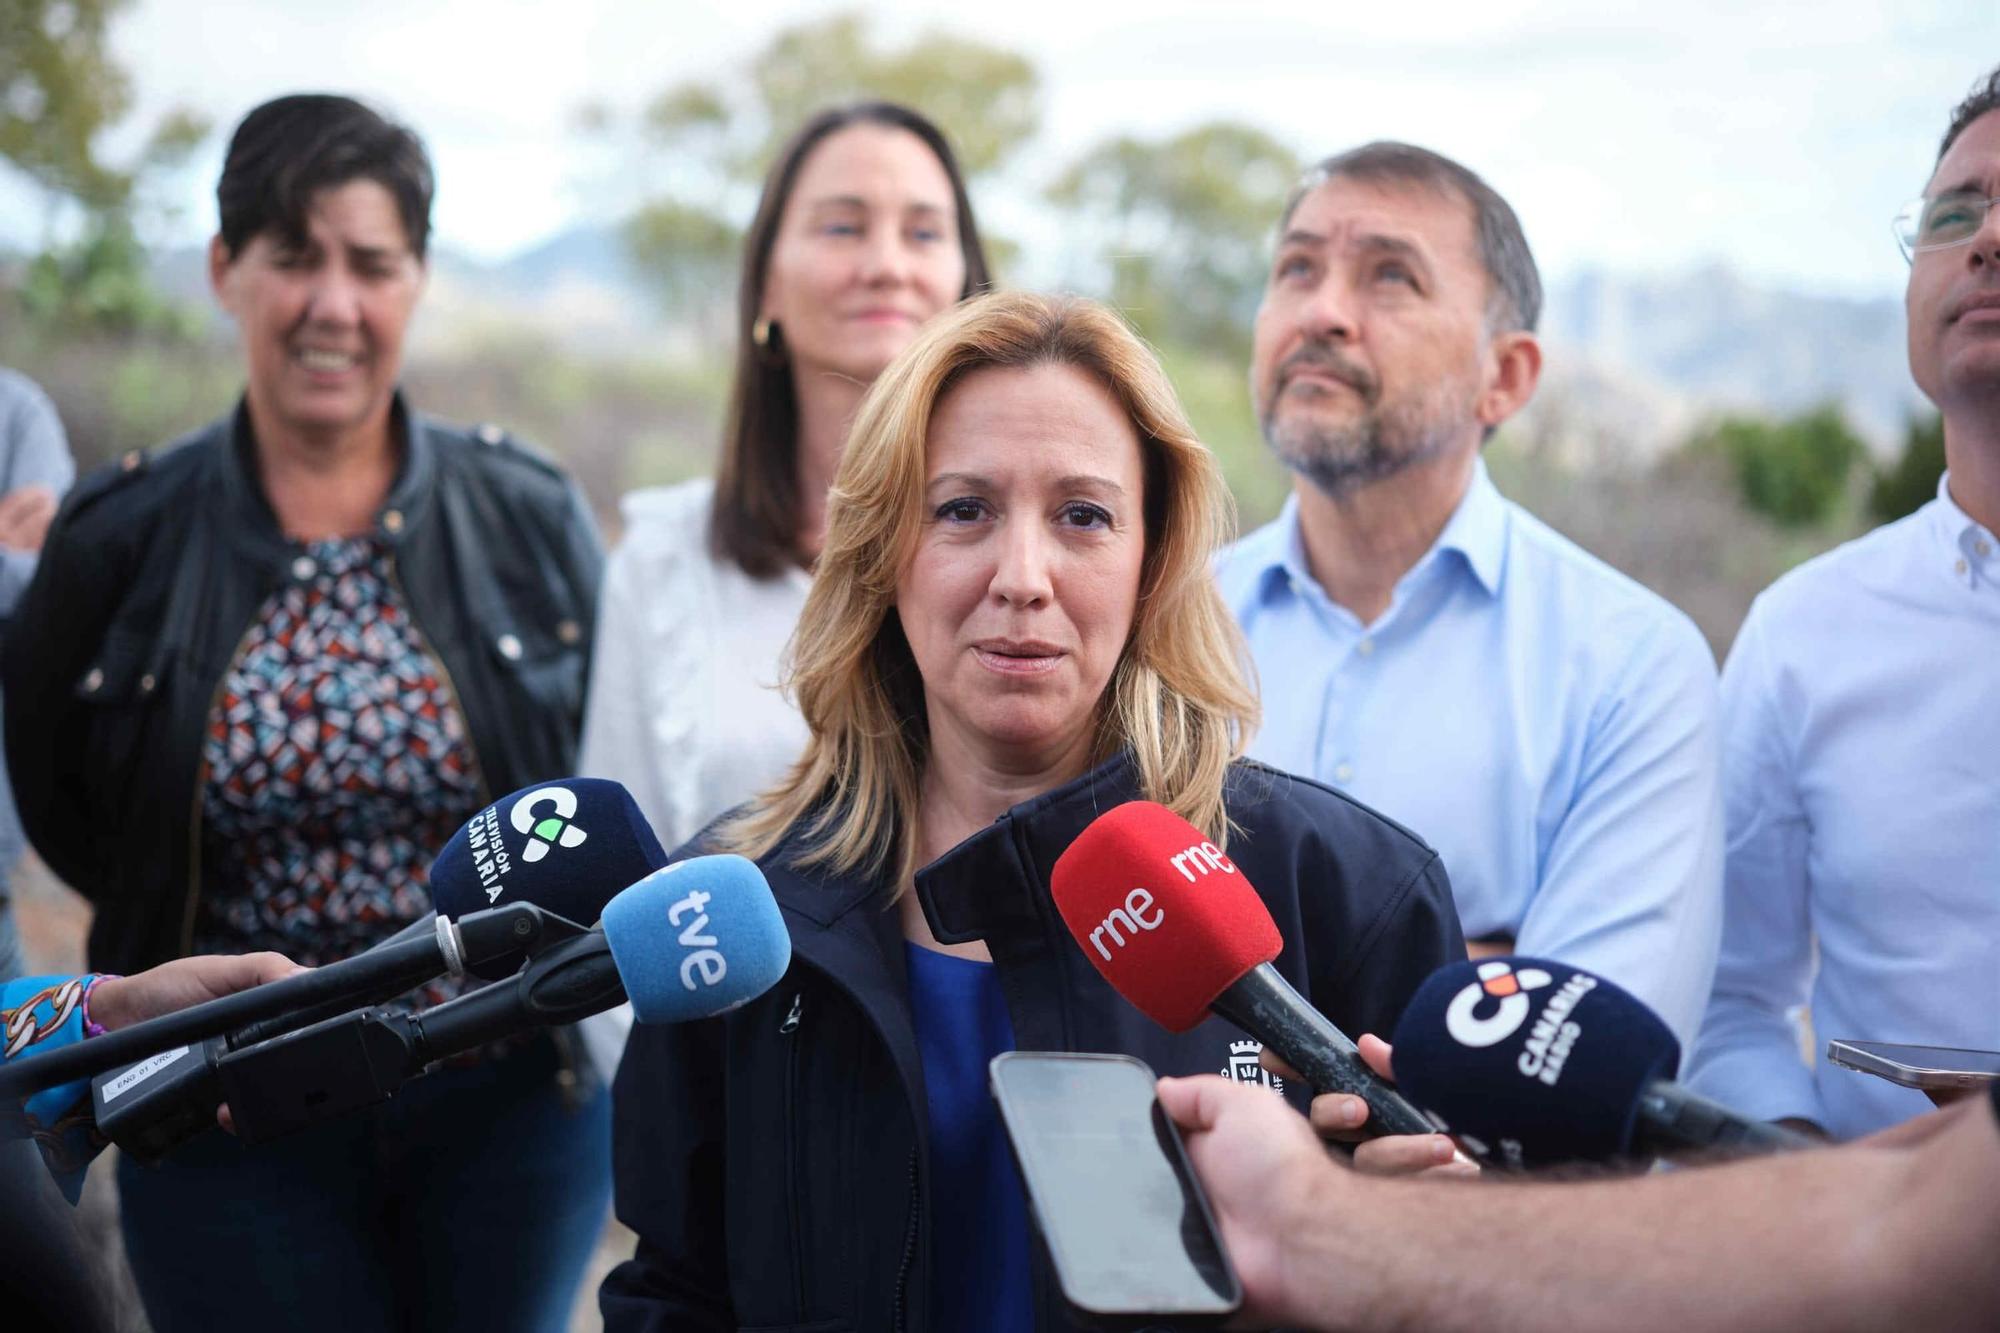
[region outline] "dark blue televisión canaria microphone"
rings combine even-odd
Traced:
[[[1615,984],[1581,969],[1546,959],[1512,957],[1450,964],[1427,979],[1407,1006],[1393,1035],[1395,1072],[1400,1089],[1481,1154],[1516,1167],[1606,1161],[1700,1150],[1766,1151],[1807,1145],[1800,1135],[1736,1114],[1673,1083],[1680,1059],[1680,1044],[1654,1011]]]
[[[531,1028],[574,1022],[629,999],[640,1022],[684,1022],[724,1014],[771,988],[790,966],[790,936],[761,871],[741,856],[693,858],[649,875],[606,903],[601,926],[539,952],[512,978],[412,1015],[370,1009],[342,1016],[223,1058],[218,1072],[239,1136],[247,1143],[266,1141],[383,1099],[439,1060]]]
[[[666,864],[667,858],[654,832],[624,785],[607,779],[571,777],[514,791],[476,813],[439,851],[430,870],[430,890],[439,916],[452,918],[523,901],[583,927],[594,923],[616,893]],[[514,970],[502,959],[488,965],[468,967],[476,975],[494,981]]]

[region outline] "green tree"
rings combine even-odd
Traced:
[[[1933,413],[1923,417],[1914,417],[1906,425],[1903,448],[1897,461],[1888,468],[1878,469],[1869,496],[1869,512],[1880,522],[1890,522],[1910,514],[1934,497],[1946,465],[1942,417]]]
[[[1083,153],[1049,188],[1048,197],[1075,220],[1080,230],[1098,239],[1110,297],[1154,340],[1190,344],[1241,360],[1265,277],[1270,232],[1301,168],[1292,150],[1260,129],[1233,121],[1206,123],[1163,139],[1112,138]]]
[[[108,46],[109,24],[131,0],[0,0],[0,158],[43,190],[51,220],[67,205],[78,211],[82,222],[72,240],[45,239],[45,251],[31,267],[23,295],[23,308],[47,321],[120,329],[178,321],[148,282],[136,224],[147,208],[145,182],[183,162],[207,133],[206,121],[185,110],[168,111],[154,127],[137,156],[121,167],[106,161],[98,147],[102,134],[128,117],[133,100],[129,75],[115,63]]]
[[[892,49],[877,44],[860,15],[845,14],[784,29],[736,71],[667,87],[632,118],[599,104],[583,108],[582,128],[603,138],[634,139],[650,187],[624,231],[633,257],[669,305],[697,313],[725,298],[733,283],[740,226],[775,151],[809,115],[826,106],[862,98],[881,98],[912,106],[942,126],[968,175],[975,178],[997,171],[1038,128],[1040,83],[1032,63],[1016,53],[937,32]]]
[[[1776,421],[1736,416],[1722,420],[1694,442],[1696,451],[1714,451],[1726,459],[1733,469],[1742,499],[1749,507],[1788,527],[1803,527],[1830,518],[1846,488],[1849,477],[1866,452],[1864,444],[1849,427],[1837,406],[1829,404],[1790,418]]]

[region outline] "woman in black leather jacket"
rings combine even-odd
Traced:
[[[826,543],[793,644],[792,684],[812,737],[789,780],[707,833],[688,850],[740,850],[763,867],[793,935],[794,966],[770,993],[717,1021],[634,1030],[615,1085],[614,1156],[619,1215],[639,1236],[635,1258],[608,1276],[599,1296],[608,1329],[1018,1330],[1069,1326],[1032,1252],[1020,1191],[984,1085],[987,1059],[1006,1048],[1130,1052],[1161,1073],[1257,1072],[1257,1043],[1219,1018],[1171,1035],[1109,990],[1058,917],[1048,887],[1053,862],[1095,816],[1133,798],[1165,803],[1218,844],[1264,898],[1286,943],[1275,965],[1343,1031],[1386,1031],[1422,979],[1465,951],[1442,865],[1418,838],[1329,788],[1239,760],[1256,708],[1239,666],[1243,648],[1207,570],[1227,523],[1227,492],[1150,353],[1114,315],[1087,302],[1009,294],[978,298],[936,320],[877,381],[857,416],[831,495]]]
[[[428,912],[427,866],[448,835],[487,799],[571,768],[601,559],[595,530],[576,489],[559,470],[490,427],[467,433],[423,418],[397,392],[404,333],[423,288],[433,175],[418,138],[348,98],[295,95],[259,106],[236,129],[217,191],[221,224],[208,256],[213,289],[240,329],[248,389],[232,414],[159,452],[132,455],[78,485],[55,524],[6,653],[7,753],[29,837],[51,867],[95,904],[91,966],[131,972],[183,954],[276,949],[315,965],[357,953]],[[542,1034],[418,1082],[380,1109],[252,1150],[212,1133],[150,1170],[121,1159],[122,1225],[153,1328],[559,1327],[603,1216],[607,1096],[579,1081],[551,1038]]]

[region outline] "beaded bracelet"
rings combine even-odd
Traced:
[[[84,1035],[86,1039],[105,1035],[108,1030],[93,1020],[90,1015],[89,1005],[91,994],[99,983],[108,980],[122,979],[121,974],[94,974],[86,981],[80,1006],[84,1024]]]

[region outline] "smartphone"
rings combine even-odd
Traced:
[[[1874,1074],[1902,1086],[1925,1090],[1952,1090],[1978,1086],[2000,1078],[2000,1052],[1980,1050],[1878,1042],[1833,1040],[1827,1046],[1828,1061],[1846,1068]]]
[[[1027,1199],[1063,1296],[1076,1311],[1102,1327],[1127,1327],[1165,1319],[1219,1323],[1242,1305],[1241,1286],[1219,1238],[1209,1206],[1186,1157],[1178,1132],[1154,1096],[1155,1075],[1143,1061],[1123,1055],[1011,1052],[994,1057],[989,1066],[990,1083],[1026,1187]]]

